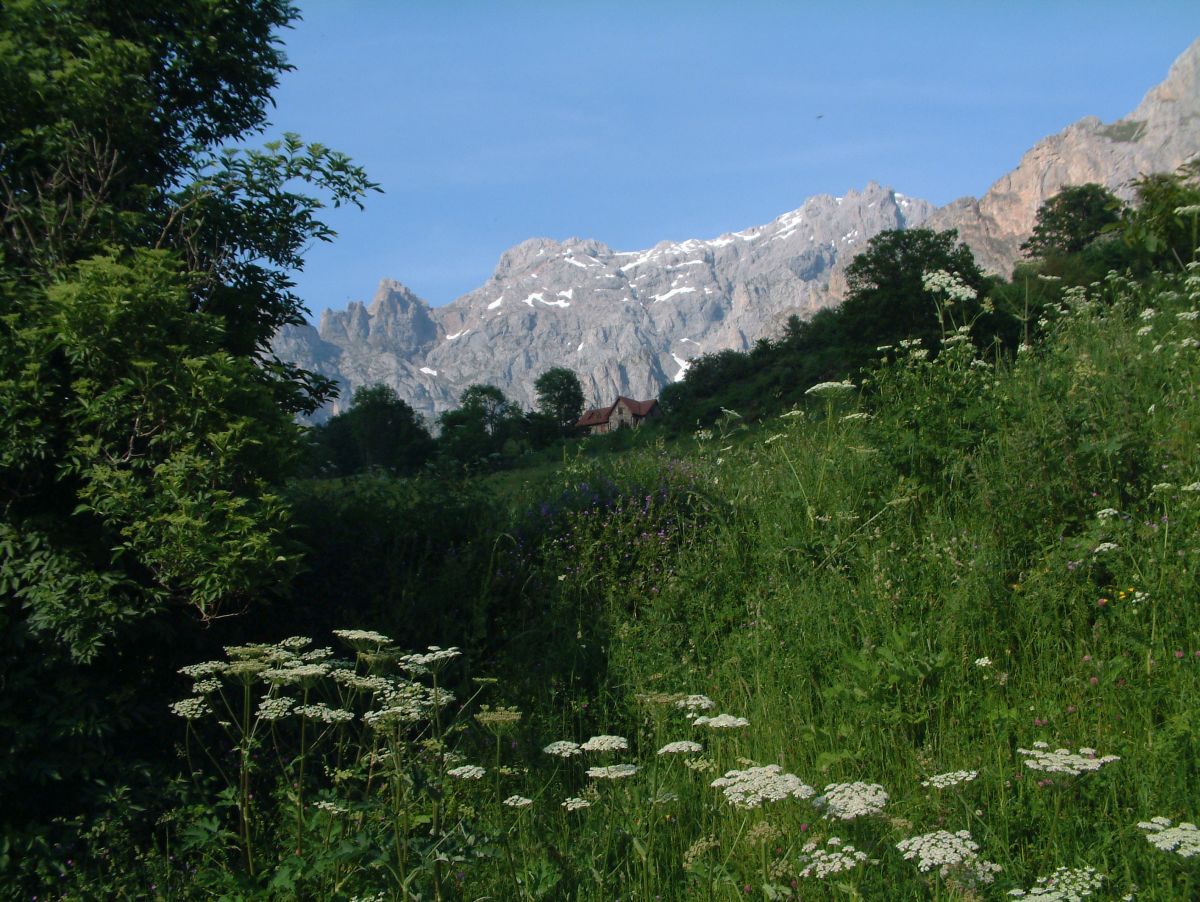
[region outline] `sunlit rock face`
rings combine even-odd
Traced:
[[[749,349],[758,338],[779,336],[788,315],[806,316],[840,301],[845,291],[844,268],[880,231],[920,226],[957,229],[984,268],[1008,276],[1043,202],[1068,185],[1099,182],[1127,199],[1137,175],[1173,170],[1200,151],[1200,40],[1174,63],[1165,82],[1151,90],[1133,113],[1109,125],[1091,116],[1040,142],[980,199],[965,198],[938,209],[873,182],[841,197],[815,196],[769,223],[706,239],[664,241],[644,251],[615,251],[596,240],[533,238],[505,251],[487,283],[442,307],[433,308],[397,281],[383,280],[369,306],[355,301],[344,310],[325,312],[318,327],[286,327],[274,340],[278,356],[339,380],[343,394],[315,419],[343,409],[358,386],[384,382],[428,418],[455,407],[461,391],[473,383],[492,383],[528,409],[535,403],[534,380],[549,367],[566,366],[578,373],[589,406],[610,403],[618,395],[642,399],[656,397],[663,386],[683,375],[691,359],[706,352]]]

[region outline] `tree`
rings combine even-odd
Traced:
[[[1176,173],[1155,173],[1134,181],[1136,200],[1133,209],[1126,211],[1123,226],[1123,239],[1138,257],[1143,269],[1180,268],[1193,261],[1200,246],[1200,158],[1181,167]]]
[[[584,394],[578,378],[574,371],[564,367],[554,367],[542,373],[535,382],[539,411],[553,419],[563,436],[575,434],[575,426],[582,414],[584,406]]]
[[[507,440],[513,437],[521,422],[520,410],[497,387],[489,384],[475,384],[468,387],[460,397],[460,408],[442,414],[439,418],[438,452],[445,458],[460,465],[472,465],[488,459],[498,459]]]
[[[232,3],[197,0],[8,0],[0,6],[0,323],[0,682],[0,730],[10,739],[0,775],[3,819],[51,815],[56,797],[64,806],[78,806],[79,777],[93,776],[143,744],[129,741],[124,752],[113,751],[136,723],[152,746],[166,709],[155,673],[172,669],[172,653],[194,637],[193,625],[242,610],[253,599],[287,582],[296,560],[278,487],[300,456],[294,413],[315,408],[331,389],[329,382],[272,358],[269,341],[282,324],[301,322],[304,310],[287,273],[301,265],[303,248],[333,235],[315,216],[325,202],[357,204],[375,186],[343,155],[289,136],[258,151],[224,146],[262,131],[271,91],[287,66],[275,34],[298,14],[285,0]],[[60,786],[57,797],[30,786]]]
[[[435,444],[423,421],[408,403],[398,397],[391,387],[379,384],[359,387],[354,393],[350,409],[333,417],[324,424],[315,428],[313,438],[319,460],[330,465],[338,475],[348,475],[378,469],[399,475],[414,473],[431,457]]]
[[[942,337],[938,309],[924,284],[925,275],[941,271],[952,274],[966,287],[981,296],[987,283],[969,248],[958,241],[956,230],[938,232],[926,229],[887,230],[873,237],[864,251],[855,257],[846,270],[848,293],[838,312],[837,329],[856,346],[855,358],[873,351],[874,347],[904,338],[919,338],[936,343]],[[976,302],[955,316],[958,323],[978,309]]]
[[[1031,237],[1020,246],[1029,257],[1043,257],[1078,253],[1120,221],[1124,205],[1111,191],[1095,182],[1065,188],[1041,205],[1036,214],[1036,223]]]
[[[519,415],[519,411],[497,386],[487,384],[473,384],[464,391],[460,398],[460,409],[478,419],[489,436],[500,436],[511,421]]]

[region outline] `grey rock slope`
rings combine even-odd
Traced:
[[[587,398],[599,405],[619,394],[648,399],[685,372],[689,361],[700,353],[730,348],[744,350],[760,337],[780,331],[782,320],[792,313],[808,315],[836,300],[837,272],[877,232],[923,223],[933,207],[873,183],[840,197],[818,196],[767,224],[705,240],[660,243],[647,250],[620,253],[595,240],[533,238],[505,252],[487,283],[441,308],[432,308],[397,281],[384,280],[369,306],[353,301],[345,311],[326,311],[318,327],[287,327],[276,336],[275,351],[283,358],[340,380],[343,395],[325,414],[342,409],[357,386],[381,382],[390,385],[418,411],[430,417],[455,406],[461,390],[478,381],[494,384],[526,408],[534,405],[536,376],[553,366],[567,366],[579,374]]]
[[[1007,276],[1020,256],[1019,246],[1033,230],[1037,208],[1064,187],[1092,182],[1103,184],[1125,199],[1133,197],[1132,181],[1140,175],[1173,171],[1200,152],[1200,38],[1174,62],[1165,81],[1149,91],[1133,113],[1108,125],[1095,117],[1087,117],[1038,143],[1024,155],[1017,168],[997,181],[981,199],[963,198],[936,211],[926,224],[933,229],[957,228],[985,269]]]
[[[275,350],[281,357],[339,380],[343,396],[317,418],[344,408],[356,387],[381,382],[389,385],[428,418],[456,406],[459,394],[471,383],[490,382],[527,408],[535,404],[534,379],[551,366],[566,366],[577,372],[591,404],[609,403],[616,394],[648,399],[685,372],[689,361],[699,354],[726,349],[744,350],[759,338],[778,334],[787,315],[806,315],[839,302],[844,290],[843,268],[871,237],[884,230],[909,227],[956,228],[985,268],[1007,275],[1042,203],[1065,186],[1095,181],[1128,198],[1131,180],[1141,174],[1173,170],[1200,151],[1200,44],[1198,40],[1174,63],[1166,80],[1150,92],[1132,114],[1110,125],[1090,116],[1039,143],[980,199],[964,198],[940,209],[873,183],[840,197],[818,196],[767,224],[705,240],[662,242],[644,251],[618,252],[594,240],[533,238],[505,252],[487,283],[443,307],[432,308],[397,281],[384,280],[370,305],[354,302],[345,311],[326,311],[318,327],[287,327],[276,337]]]

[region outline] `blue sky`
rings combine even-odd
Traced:
[[[1200,32],[1200,12],[1194,2],[994,2],[820,3],[755,0],[492,2],[464,0],[299,0],[303,20],[284,36],[290,62],[298,68],[280,83],[270,132],[292,131],[350,154],[386,192],[369,198],[367,210],[327,211],[339,239],[314,246],[296,282],[313,313],[370,296],[380,278],[397,278],[437,306],[483,283],[505,248],[533,236],[597,238],[616,249],[637,249],[664,239],[707,237],[769,221],[817,193],[839,194],[873,180],[939,204],[966,194],[980,195],[1037,140],[1088,114],[1109,121],[1129,112]]]

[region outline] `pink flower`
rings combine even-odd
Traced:
[[[1099,682],[1098,677],[1094,676],[1089,678],[1089,682],[1092,686],[1096,686]]]

